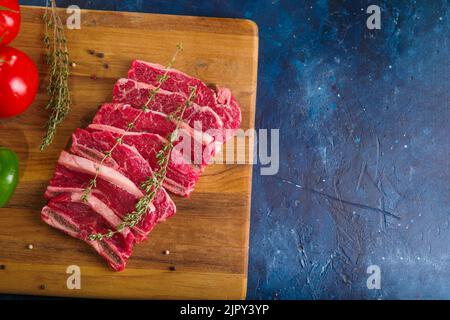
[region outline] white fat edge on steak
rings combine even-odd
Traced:
[[[133,84],[134,82],[134,89],[144,89],[149,90],[156,89],[156,87],[150,84],[149,84],[132,79],[126,78],[121,78],[116,81],[116,85],[120,85],[132,82]],[[161,88],[158,89],[158,94],[169,95],[178,95],[180,94],[176,92],[172,92]]]
[[[83,193],[84,189],[80,188],[60,187],[48,186],[45,195],[48,198],[52,198],[57,196],[63,194]],[[141,228],[137,224],[133,229],[135,233],[146,236],[148,233]],[[89,195],[88,200],[94,196],[92,195],[105,195],[97,189],[92,189],[90,197]],[[94,197],[100,201],[120,219],[120,215],[113,210],[109,208],[106,204],[97,197]],[[128,235],[128,232],[121,232],[125,235]],[[91,207],[95,212],[97,208]],[[148,211],[154,213],[156,209],[154,210]],[[153,209],[155,207],[152,205]],[[116,224],[112,226],[117,226]],[[108,198],[107,196],[104,197]],[[126,230],[128,229],[123,229]]]
[[[72,202],[82,203],[88,205],[93,211],[97,213],[101,216],[113,227],[117,227],[122,221],[119,215],[117,214],[95,195],[98,194],[102,195],[104,194],[96,189],[92,190],[91,194],[86,201],[83,201],[82,197],[84,189],[80,188],[60,187],[52,186],[48,186],[45,194],[47,198],[52,198],[57,196],[61,194],[69,194]],[[125,236],[129,234],[129,229],[125,228],[122,232]]]
[[[120,133],[119,131],[125,132],[126,131],[116,128],[105,125],[92,125],[91,129],[94,129],[100,131],[112,131],[116,133]],[[193,188],[189,188],[187,189],[183,187],[179,184],[172,180],[166,178],[167,181],[171,181],[171,188],[168,190],[178,190],[181,192],[187,192],[187,194],[193,191]],[[142,161],[148,163],[142,156],[136,148],[135,146],[131,146],[125,143],[124,142],[121,146],[130,150],[134,153],[134,157],[138,158]],[[81,147],[90,151],[86,155],[82,155],[88,159],[92,158],[88,155],[96,150],[85,146],[81,144],[74,138],[74,145],[75,143],[78,150]],[[175,204],[163,187],[159,192],[164,192],[168,202],[168,205],[176,208]],[[115,170],[119,167],[116,161],[113,162],[116,164]],[[54,187],[56,192],[62,188]],[[159,137],[164,140],[165,139],[159,136],[160,135],[152,134]],[[149,166],[151,172],[153,175],[153,169]],[[104,154],[98,151],[96,151],[100,154]],[[139,187],[138,185],[135,186]],[[49,189],[50,187],[46,188]]]
[[[129,83],[133,83],[134,89],[138,90],[142,89],[149,90],[154,90],[156,87],[150,84],[138,81],[133,79],[121,78],[116,82],[116,86],[123,85]],[[219,124],[220,128],[215,129],[220,129],[224,127],[222,119],[219,116],[213,109],[208,106],[201,106],[193,102],[191,102],[190,108],[193,108],[197,113],[203,112],[207,112],[212,115],[217,123]],[[160,88],[157,94],[166,95],[174,95],[179,96],[184,98],[184,96],[178,92],[173,92],[166,90]],[[119,99],[125,97],[127,93],[123,91],[118,91]],[[204,132],[212,128],[204,128],[203,132]],[[129,89],[120,89],[123,90],[131,90]],[[182,119],[184,120],[190,120],[189,119]]]
[[[215,87],[216,90],[211,89],[211,87],[207,85],[201,80],[185,73],[177,69],[169,69],[169,73],[179,74],[187,78],[197,81],[201,82],[204,86],[210,89],[215,99],[216,103],[222,107],[230,106],[232,94],[230,89],[228,88],[216,86]],[[135,68],[135,64],[142,64],[158,70],[166,72],[167,71],[166,67],[156,63],[153,63],[141,60],[133,60],[129,73]],[[186,95],[181,93],[179,94]],[[241,117],[242,119],[242,114]]]
[[[183,130],[187,132],[189,136],[193,138],[195,142],[206,146],[212,143],[214,140],[212,136],[205,132],[200,131],[193,128],[183,121],[182,121],[179,126],[179,130]],[[152,113],[156,115],[158,115],[162,117],[167,118],[168,116],[167,114],[157,111],[149,110],[144,111],[147,113]],[[176,120],[170,120],[170,122],[174,123],[176,126]],[[132,106],[128,105],[126,106],[130,107]]]
[[[223,140],[228,141],[235,135],[236,131],[242,122],[242,113],[236,100],[232,98],[232,94],[230,89],[223,87],[215,86],[214,89],[207,85],[201,80],[175,69],[171,69],[168,74],[173,73],[181,75],[186,78],[201,83],[211,94],[214,101],[214,107],[226,111],[219,117],[222,121],[223,134],[219,135],[225,138],[218,140],[222,141]],[[128,77],[133,80],[137,68],[142,68],[142,65],[161,71],[166,71],[165,67],[161,65],[140,60],[134,60],[131,65],[131,67],[128,72]],[[232,108],[237,108],[239,112],[239,119],[234,119]],[[186,97],[188,93],[181,91],[172,91]],[[238,120],[239,126],[237,127],[228,125],[236,121],[234,120]],[[216,109],[212,108],[211,109],[216,113]],[[140,79],[145,83],[146,80]]]
[[[63,231],[69,235],[78,238],[80,230],[79,225],[74,222],[70,219],[69,220],[65,214],[61,213],[54,209],[47,206],[43,206],[45,207],[41,211],[41,218],[48,224],[54,227]]]
[[[97,150],[93,148],[89,147],[84,144],[80,143],[75,132],[72,136],[72,141],[71,152],[77,155],[81,156],[85,158],[93,161],[97,163],[101,162],[105,155],[105,153]],[[119,170],[120,166],[117,161],[112,156],[106,159],[103,164],[112,168],[115,170]],[[121,146],[132,151],[136,157],[141,159],[141,161],[146,161],[140,154],[134,146],[130,146],[126,144],[122,143]]]
[[[156,63],[146,62],[148,61],[138,60],[137,59],[133,61],[132,66],[133,67],[135,63],[141,63],[162,71],[167,71],[167,68],[164,66]],[[172,73],[179,74],[189,78],[196,79],[189,75],[177,69],[170,68],[172,69],[169,70],[169,74]]]
[[[166,144],[168,140],[158,134],[147,132],[132,132],[128,131],[128,132],[122,129],[107,125],[99,124],[90,124],[87,128],[92,130],[101,131],[108,131],[119,135],[130,136],[150,135],[155,137],[159,140],[160,140],[162,144]],[[201,171],[201,170],[198,165],[189,163],[188,165],[189,165],[196,171]],[[135,150],[138,152],[136,149]]]
[[[120,225],[122,221],[106,204],[99,199],[93,195],[90,195],[87,199],[87,201],[83,201],[83,192],[74,192],[70,194],[70,196],[72,202],[82,203],[88,205],[93,211],[97,213],[105,219],[112,227],[116,227]],[[125,228],[123,233],[126,235],[129,232],[128,228]]]
[[[46,206],[42,209],[41,214],[42,220],[51,226],[62,231],[67,234],[75,238],[81,239],[92,247],[101,255],[105,257],[113,268],[118,269],[117,267],[122,267],[126,262],[129,255],[122,252],[111,242],[109,240],[101,241],[92,241],[82,238],[80,232],[81,231],[80,226],[65,214],[55,209],[48,206]]]
[[[72,170],[88,174],[95,176],[96,172],[96,168],[99,168],[98,177],[113,184],[122,189],[126,191],[137,198],[142,198],[144,195],[142,191],[130,180],[126,177],[117,171],[107,166],[98,164],[92,161],[69,153],[63,150],[58,160],[58,164]]]
[[[91,124],[87,128],[98,131],[107,131],[119,134],[139,136],[139,135],[146,134],[154,136],[158,138],[163,144],[167,142],[167,139],[164,138],[157,134],[148,133],[144,132],[125,132],[125,130],[106,125]],[[184,196],[189,195],[194,190],[194,186],[190,187],[185,187],[181,184],[172,179],[166,177],[163,184],[164,188],[165,188],[173,193]],[[140,155],[138,151],[134,146],[130,146],[125,143],[123,145],[127,146]],[[198,170],[198,166],[193,165],[189,164],[193,169]],[[182,172],[176,171],[177,173],[182,174]],[[173,200],[169,198],[171,202]],[[171,167],[168,169],[171,170]]]
[[[144,197],[144,193],[130,180],[126,177],[117,171],[104,165],[100,165],[99,177],[108,182],[113,184],[129,193],[134,196],[138,199]],[[99,165],[90,160],[74,155],[70,154],[65,151],[63,151],[58,161],[59,164],[64,166],[72,170],[89,174],[95,175],[96,169]],[[148,213],[157,211],[154,205],[150,204],[149,208]],[[142,233],[146,233],[139,228],[135,228],[137,232]],[[57,190],[61,192],[62,187],[58,187]],[[94,188],[93,192],[96,190]]]
[[[141,162],[149,163],[142,156],[136,148],[135,146],[131,146],[125,143],[121,144],[122,148],[126,148],[134,153],[134,157],[138,158]],[[172,199],[169,195],[164,188],[161,188],[159,192],[163,192],[166,199],[166,203],[168,207],[172,207],[175,213],[176,209],[176,206]],[[126,131],[112,127],[104,125],[93,125],[94,129],[97,126],[101,127],[104,130],[97,130],[100,131],[108,131],[108,129],[115,130],[112,132],[118,133],[117,130],[124,132]],[[75,140],[74,138],[72,146],[75,144],[77,148],[82,147],[89,149],[90,152],[95,150],[85,146],[79,143],[74,134]],[[63,191],[64,193],[64,188],[58,187],[48,187],[47,190],[51,191],[50,188],[54,188],[54,192],[59,192]],[[180,185],[178,185],[174,182],[178,189],[185,189]],[[153,175],[153,171],[149,164],[150,171]],[[155,134],[154,135],[164,140],[162,137]],[[91,159],[87,154],[86,159]],[[82,189],[71,191],[74,192],[82,190]],[[188,191],[193,191],[193,187],[192,190],[188,188]],[[104,154],[98,151],[97,151],[99,154]],[[93,193],[97,192],[93,189]],[[113,162],[117,164],[116,160]],[[115,169],[118,169],[118,164],[117,166]],[[138,185],[135,186],[139,187]],[[158,220],[159,223],[159,217]],[[141,232],[144,233],[144,231]]]
[[[206,146],[210,144],[214,141],[214,138],[206,132],[202,132],[193,128],[184,122],[181,122],[179,129],[185,130],[197,143],[201,144]],[[133,107],[129,104],[119,103],[108,103],[103,106],[109,106],[115,109],[119,109],[123,110],[132,109],[134,112],[139,111],[137,112],[151,113],[157,115],[166,119],[169,118],[167,114],[161,112],[148,109],[145,112],[141,110],[137,109]],[[176,125],[176,120],[167,120],[169,121]],[[196,130],[197,134],[193,135]],[[148,132],[151,133],[153,132]]]

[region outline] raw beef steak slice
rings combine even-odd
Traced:
[[[156,134],[166,138],[175,130],[176,125],[173,121],[168,119],[166,115],[162,113],[153,111],[144,112],[134,108],[126,104],[104,104],[98,111],[94,118],[92,123],[106,125],[118,128],[126,131],[130,123],[137,119],[129,132],[146,132]],[[179,138],[174,144],[183,143],[190,152],[183,155],[187,161],[200,166],[203,168],[210,162],[215,154],[220,151],[220,144],[214,142],[211,136],[194,129],[185,124],[180,127]]]
[[[197,87],[196,98],[194,102],[201,106],[208,106],[218,114],[221,119],[226,130],[226,139],[230,139],[234,135],[236,130],[240,127],[242,119],[241,111],[237,101],[233,98],[230,89],[218,87],[213,90],[200,80],[192,77],[175,69],[170,69],[168,73],[169,79],[162,84],[161,88],[168,91],[180,93],[185,96],[189,95],[191,87]],[[128,73],[128,78],[155,86],[158,86],[158,80],[166,71],[165,67],[160,65],[139,60],[134,60]]]
[[[167,140],[158,135],[144,132],[130,132],[126,133],[124,130],[105,125],[92,124],[88,126],[88,131],[98,131],[94,136],[99,138],[104,136],[99,133],[104,132],[111,134],[114,137],[121,137],[124,133],[123,141],[124,145],[130,146],[140,154],[146,163],[148,163],[153,170],[158,170],[159,168],[156,155],[167,141]],[[180,196],[188,196],[192,193],[197,182],[201,174],[201,169],[185,162],[185,158],[174,151],[168,165],[166,178],[163,185],[166,189]]]
[[[152,85],[140,82],[130,79],[126,79],[122,78],[117,81],[114,88],[113,99],[113,103],[122,103],[129,104],[136,108],[142,108],[148,101],[150,92],[156,88]],[[183,115],[183,119],[191,128],[199,128],[204,132],[208,131],[211,136],[215,136],[222,132],[223,127],[223,123],[221,119],[214,110],[207,106],[199,106],[198,104],[192,103],[190,107],[186,109]],[[161,112],[165,114],[170,114],[174,113],[179,115],[180,107],[186,102],[186,97],[180,93],[172,92],[160,89],[148,106],[150,110]]]
[[[96,188],[93,189],[92,194],[103,202],[110,208],[122,219],[129,213],[133,212],[136,203],[144,194],[133,182],[115,170],[103,165],[100,168],[100,173],[97,179]],[[47,198],[52,198],[62,193],[81,192],[86,188],[90,180],[94,177],[97,164],[89,160],[68,153],[63,151],[59,159],[55,174],[49,185],[45,194]],[[155,207],[153,204],[149,211],[138,224],[132,230],[137,242],[144,241],[151,230],[158,219]],[[165,208],[162,208],[160,212],[165,213]],[[124,188],[123,185],[128,185],[128,188]],[[131,193],[129,189],[134,189]],[[121,183],[116,182],[120,179]],[[174,206],[170,205],[174,210]],[[164,200],[164,197],[159,198]]]
[[[122,220],[127,213],[132,212],[137,199],[111,184],[101,179],[97,179],[97,187],[92,191],[91,195],[103,202]],[[48,200],[63,194],[70,193],[82,193],[87,186],[89,180],[94,176],[77,172],[58,165],[56,169],[57,175],[52,179],[51,183],[48,187],[45,195]],[[136,242],[141,242],[146,239],[147,233],[141,224],[145,222],[142,221],[132,229]],[[145,220],[149,220],[151,224],[156,221],[156,215],[153,210],[146,215]]]
[[[93,241],[89,240],[89,235],[96,233],[105,233],[116,224],[112,223],[99,213],[100,210],[105,214],[105,206],[101,204],[98,200],[94,200],[95,205],[83,203],[81,199],[81,193],[73,193],[71,194],[64,194],[52,199],[41,211],[41,217],[43,221],[71,236],[84,241],[94,248],[101,256],[107,260],[109,264],[114,270],[119,271],[123,270],[132,252],[133,235],[127,230],[121,233],[117,233],[110,238],[102,241]],[[111,212],[107,215],[114,215]],[[111,219],[116,220],[116,218]]]
[[[149,164],[135,148],[123,143],[116,146],[107,161],[104,162],[104,165],[111,167],[121,173],[135,183],[139,188],[149,177],[153,176],[153,172]],[[113,148],[117,141],[115,135],[107,131],[103,131],[93,132],[81,129],[76,129],[72,136],[72,142],[71,151],[75,154],[86,158],[98,163],[101,161],[105,153]],[[157,218],[156,222],[162,222],[175,213],[176,209],[175,205],[163,187],[154,200],[155,212]]]

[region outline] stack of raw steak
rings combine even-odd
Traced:
[[[146,112],[140,111],[148,100],[150,93],[166,70],[159,65],[136,60],[132,64],[127,79],[119,79],[114,87],[113,102],[102,105],[87,129],[76,129],[73,134],[70,152],[63,151],[59,158],[54,175],[44,195],[50,202],[42,209],[41,218],[48,224],[86,242],[105,258],[114,270],[123,270],[132,252],[133,243],[144,241],[155,225],[173,215],[177,209],[166,190],[180,196],[189,197],[205,167],[214,155],[221,150],[221,145],[232,137],[241,124],[241,110],[229,89],[219,87],[212,89],[199,80],[173,69],[168,72],[168,79],[150,103]],[[196,87],[196,96],[192,104],[183,115],[183,123],[172,153],[163,187],[156,196],[149,210],[135,227],[127,228],[111,237],[98,241],[89,241],[89,234],[104,233],[120,224],[126,214],[133,212],[137,201],[145,195],[141,185],[159,168],[156,155],[166,142],[169,135],[176,127],[175,121],[168,115],[176,113],[187,99],[191,87]],[[83,197],[83,192],[95,175],[99,167],[96,184],[86,201]],[[117,145],[111,155],[100,165],[106,153],[116,144],[117,138],[123,135],[123,143]],[[130,130],[127,125],[139,116],[138,120]],[[176,150],[182,142],[184,147]]]

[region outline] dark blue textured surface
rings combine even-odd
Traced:
[[[450,231],[449,146],[450,56],[449,2],[444,0],[422,1],[248,1],[238,0],[216,1],[144,1],[140,0],[114,1],[107,0],[87,1],[57,1],[60,6],[76,4],[83,8],[226,17],[244,17],[256,21],[260,29],[260,59],[256,124],[258,128],[280,128],[281,167],[277,177],[262,177],[255,166],[253,189],[248,297],[253,299],[382,298],[450,298]],[[366,9],[369,4],[379,4],[382,10],[382,29],[371,31],[366,28]],[[371,263],[381,267],[382,290],[368,290],[366,286],[366,269]],[[383,208],[400,216],[400,220],[387,217],[372,209],[364,209],[334,200],[328,196],[377,208]],[[301,184],[304,190],[287,183],[281,178]],[[43,1],[28,0],[20,3],[41,5]]]

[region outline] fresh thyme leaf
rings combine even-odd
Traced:
[[[49,81],[47,89],[49,100],[46,109],[50,110],[50,116],[46,125],[47,131],[40,146],[40,150],[42,151],[51,144],[56,133],[57,126],[65,119],[69,112],[71,101],[68,81],[69,79],[69,56],[66,37],[64,31],[64,26],[57,12],[55,0],[50,0],[51,4],[51,8],[47,7],[43,16],[43,20],[45,25],[44,46],[47,50],[46,56],[46,60],[49,70]]]

